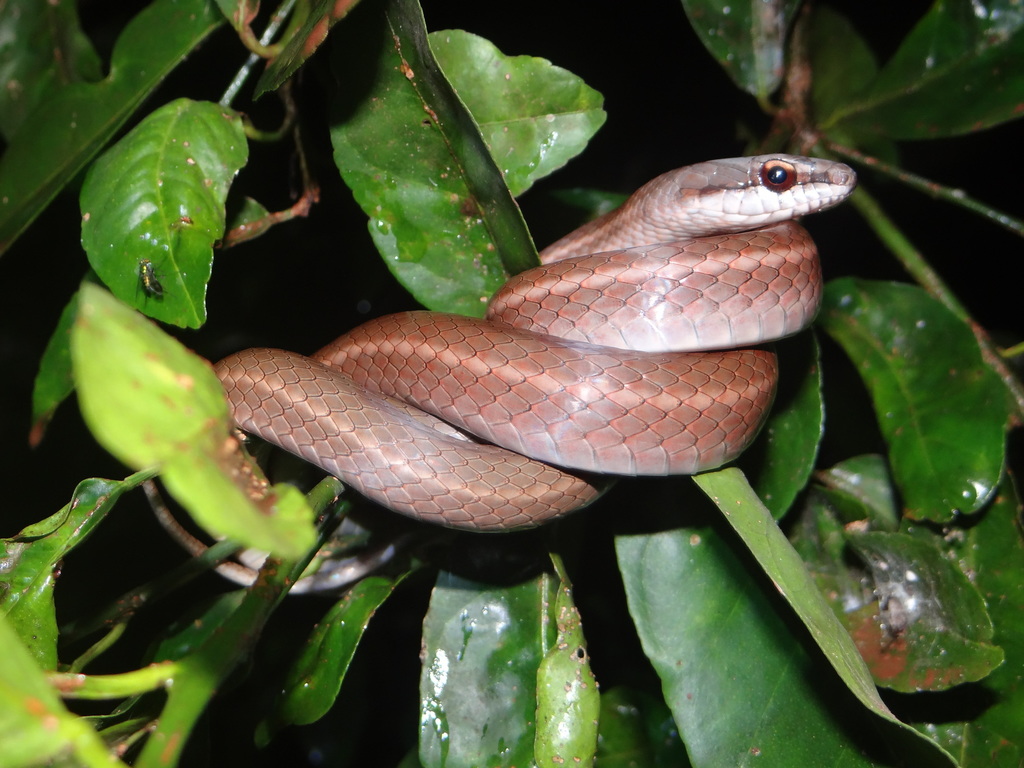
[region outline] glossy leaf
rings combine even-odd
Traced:
[[[751,482],[758,495],[776,519],[780,519],[787,511],[806,484],[814,467],[824,427],[824,412],[819,349],[815,339],[810,333],[778,344],[780,375],[777,395],[770,414],[757,440],[740,459],[739,464],[752,478]]]
[[[799,642],[785,619],[786,607],[758,581],[730,545],[723,525],[691,527],[655,533],[617,537],[616,550],[632,617],[645,652],[662,681],[663,691],[694,766],[886,765],[865,755],[886,753],[877,738],[899,745],[901,754],[915,754],[915,766],[952,764],[909,729],[877,727],[892,720],[872,719],[835,677],[815,647]],[[851,650],[829,659],[834,666],[861,663],[842,629],[827,642],[845,643]],[[766,526],[776,526],[766,510],[761,514]],[[819,705],[823,696],[831,703],[827,709]],[[886,712],[877,698],[873,710]],[[802,599],[786,590],[787,599]]]
[[[57,669],[57,630],[53,599],[54,588],[63,558],[86,539],[114,506],[121,494],[134,484],[100,479],[81,481],[67,505],[49,518],[26,528],[12,538],[3,540],[2,577],[0,581],[0,609],[42,669]]]
[[[435,586],[423,630],[423,660],[420,684],[421,696],[420,759],[424,768],[454,768],[484,764],[497,767],[529,765],[533,762],[538,671],[544,652],[540,634],[547,608],[554,600],[554,581],[545,575],[508,588],[472,583],[448,573],[441,573]]]
[[[956,565],[943,556],[933,542],[898,533],[868,532],[852,535],[848,539],[852,547],[867,563],[873,576],[875,602],[850,615],[851,633],[879,684],[899,691],[944,690],[964,682],[982,679],[1003,662],[1003,650],[991,644],[993,627],[981,596]]]
[[[605,120],[602,96],[575,75],[543,59],[529,56],[506,56],[487,40],[461,30],[447,30],[429,34],[430,47],[439,65],[461,100],[468,105],[492,156],[500,169],[511,193],[518,198],[537,180],[552,173],[580,153]]]
[[[407,0],[399,0],[390,7],[386,20],[367,31],[348,24],[344,30],[355,38],[336,49],[346,55],[335,59],[334,70],[339,82],[365,71],[367,59],[375,64],[374,78],[368,92],[353,103],[347,90],[336,104],[337,123],[331,132],[336,165],[369,219],[370,233],[390,270],[418,301],[428,308],[481,317],[492,293],[512,274],[537,263],[528,231],[470,115],[437,67],[429,48],[419,8]]]
[[[324,716],[335,702],[348,668],[370,620],[376,611],[392,593],[401,580],[382,576],[370,576],[358,582],[337,602],[317,624],[289,672],[275,712],[270,723],[265,728],[276,730],[283,725],[312,723]]]
[[[918,288],[907,285],[842,278],[827,285],[819,320],[821,327],[841,345],[856,366],[871,395],[882,432],[888,444],[892,473],[904,497],[904,514],[913,518],[948,522],[956,513],[972,513],[989,499],[1003,471],[1004,429],[1008,417],[1005,388],[996,376],[983,362],[973,333],[938,302]]]
[[[829,500],[841,511],[844,522],[863,520],[868,522],[871,530],[897,530],[899,523],[899,513],[894,496],[891,479],[884,457],[874,454],[849,458],[818,474],[818,479],[829,492]]]
[[[83,33],[79,23],[76,4],[68,0],[40,3],[35,0],[10,0],[4,4],[4,13],[0,14],[0,83],[6,84],[0,91],[0,134],[10,141],[23,121],[48,95],[73,82],[100,80],[100,61],[88,38]]]
[[[694,30],[704,45],[739,87],[760,99],[766,99],[781,83],[784,65],[784,44],[793,15],[800,3],[795,0],[748,0],[740,3],[728,0],[681,0]]]
[[[72,83],[47,96],[45,109],[34,110],[9,143],[0,162],[0,254],[4,251],[65,185],[69,183],[118,131],[142,102],[170,71],[221,22],[218,12],[209,0],[155,0],[125,27],[114,48],[107,77],[98,83]]]
[[[1024,53],[1024,16],[1015,0],[997,0],[983,5],[937,0],[862,95],[834,113],[837,127],[885,135],[892,139],[932,139],[980,130],[1020,116],[1020,104],[1024,96],[1024,72],[1019,65]]]
[[[946,724],[943,735],[948,736],[952,747],[964,750],[962,765],[971,768],[993,765],[1019,765],[1024,739],[1024,543],[1019,525],[1022,513],[1020,497],[1011,478],[1007,477],[1002,482],[995,500],[979,522],[968,530],[964,539],[955,550],[960,562],[973,573],[973,583],[985,599],[994,627],[992,639],[1005,653],[1005,662],[980,683],[992,697],[993,703],[973,721]]]
[[[155,645],[152,655],[152,662],[181,660],[198,651],[216,635],[222,631],[224,626],[240,607],[245,595],[243,590],[237,589],[217,596],[206,605],[199,607],[187,619],[169,627],[167,635]]]
[[[724,514],[726,520],[741,538],[777,590],[795,611],[840,677],[865,706],[883,717],[892,718],[891,714],[879,696],[861,658],[810,577],[801,559],[755,495],[751,491],[742,473],[734,468],[697,475],[694,480]]]
[[[226,403],[218,380],[205,362],[97,286],[83,284],[80,294],[79,313],[72,331],[71,346],[74,374],[83,416],[97,440],[117,458],[138,469],[160,465],[168,489],[210,533],[234,538],[241,544],[275,553],[302,553],[313,544],[312,514],[298,490],[291,486],[277,486],[258,507],[234,481],[237,473]]]
[[[158,319],[186,327],[197,327],[206,321],[206,286],[212,270],[213,246],[225,233],[225,201],[230,183],[247,158],[248,147],[238,113],[212,103],[178,99],[152,113],[93,164],[81,190],[82,242],[95,272],[121,300]],[[159,291],[149,282],[159,280]]]

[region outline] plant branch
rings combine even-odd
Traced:
[[[841,156],[851,159],[878,170],[930,196],[965,208],[1003,227],[1016,235],[1024,237],[1024,221],[994,208],[969,196],[962,190],[949,187],[896,167],[877,158],[860,152],[850,147],[826,140],[825,144],[828,149]]]

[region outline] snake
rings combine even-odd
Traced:
[[[773,403],[779,368],[769,342],[797,333],[812,323],[820,304],[822,277],[816,246],[797,218],[837,205],[852,193],[857,177],[849,165],[782,153],[702,162],[662,174],[635,191],[620,207],[580,227],[540,252],[541,265],[511,277],[491,299],[484,319],[416,309],[370,320],[308,356],[280,349],[256,348],[235,353],[215,364],[236,426],[311,462],[389,510],[451,528],[499,532],[535,527],[586,507],[603,493],[609,476],[693,475],[732,462],[756,437]]]

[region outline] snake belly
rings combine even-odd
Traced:
[[[282,350],[257,348],[231,355],[216,365],[237,426],[312,462],[391,510],[444,526],[482,531],[506,531],[536,526],[586,506],[600,494],[605,483],[595,476],[695,474],[735,459],[754,439],[772,404],[777,376],[775,353],[756,346],[797,332],[811,323],[819,306],[822,280],[815,244],[796,218],[838,204],[852,192],[857,179],[848,165],[787,154],[704,162],[664,174],[640,188],[620,208],[566,236],[541,253],[542,266],[515,276],[493,297],[484,320],[421,310],[370,320],[309,357]]]

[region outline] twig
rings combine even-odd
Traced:
[[[891,176],[913,188],[935,198],[961,206],[1005,228],[1016,235],[1024,237],[1024,221],[995,209],[990,206],[967,195],[963,190],[949,187],[896,167],[875,157],[864,154],[850,147],[826,140],[825,145],[832,151],[841,156],[854,160]]]
[[[222,106],[229,106],[235,98],[257,63],[264,60],[254,52],[247,59],[237,73],[219,101]],[[285,0],[272,17],[259,41],[260,46],[268,46],[288,18],[297,0]]]

